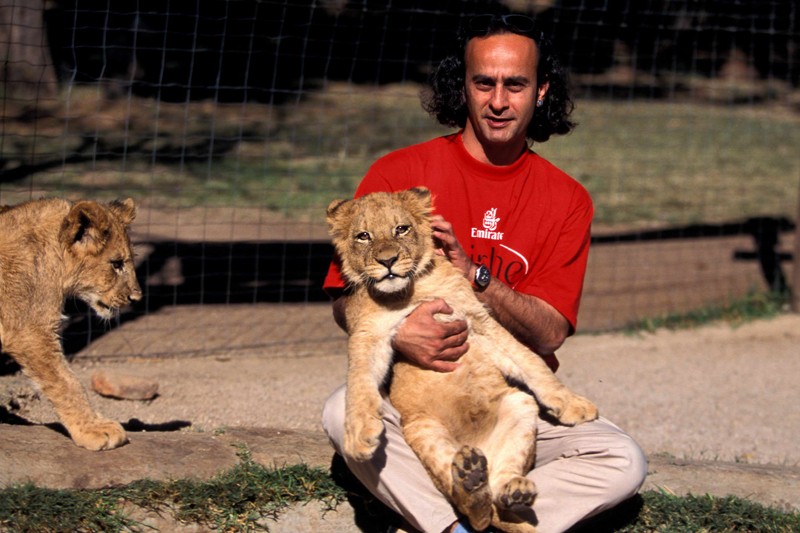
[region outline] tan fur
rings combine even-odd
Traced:
[[[355,200],[335,201],[328,206],[327,219],[333,241],[352,292],[347,307],[349,339],[344,453],[358,461],[369,460],[378,447],[383,429],[380,390],[393,368],[389,394],[392,404],[401,412],[404,435],[438,488],[478,531],[491,525],[509,532],[535,532],[531,507],[537,490],[525,474],[532,468],[539,406],[565,426],[595,420],[598,411],[590,401],[569,391],[538,356],[525,347],[492,318],[462,274],[443,257],[434,253],[430,224],[431,198],[426,188],[392,193],[375,193]],[[441,297],[457,312],[443,321],[461,317],[468,320],[470,348],[455,372],[443,373],[425,370],[401,358],[394,361],[390,341],[398,325],[421,302]]]
[[[83,299],[101,318],[110,319],[117,309],[142,297],[136,278],[132,251],[127,229],[135,216],[134,202],[130,199],[103,204],[92,201],[69,202],[61,199],[44,199],[0,209],[0,343],[2,350],[16,360],[25,372],[43,391],[76,444],[91,450],[113,449],[127,442],[125,432],[119,423],[100,417],[90,406],[86,392],[69,368],[61,346],[59,331],[64,301],[68,295]]]

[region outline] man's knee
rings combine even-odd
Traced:
[[[321,420],[322,426],[330,441],[338,451],[343,440],[345,420],[345,387],[341,386],[332,393],[326,401],[323,407]]]
[[[647,459],[640,447],[630,436],[621,434],[614,445],[609,451],[614,464],[613,473],[614,480],[610,480],[609,487],[615,492],[615,501],[621,502],[635,495],[641,487],[646,479],[648,468]]]

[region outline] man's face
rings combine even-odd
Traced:
[[[466,102],[469,116],[465,131],[465,141],[473,136],[483,147],[485,151],[521,148],[526,142],[526,131],[532,119],[537,98],[544,96],[548,86],[537,89],[538,48],[533,40],[528,37],[511,33],[472,38],[467,44],[465,54],[466,75],[465,80]]]

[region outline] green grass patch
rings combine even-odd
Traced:
[[[747,532],[770,533],[788,533],[800,531],[800,514],[783,512],[779,510],[736,497],[715,497],[707,495],[697,495],[677,496],[657,491],[648,491],[597,517],[577,531],[581,533],[600,533],[609,532],[632,533],[737,533]]]
[[[207,481],[186,479],[170,481],[141,480],[123,487],[98,490],[55,490],[26,485],[12,487],[0,491],[0,530],[7,532],[51,531],[55,532],[78,531],[104,532],[123,531],[143,531],[149,529],[138,523],[125,512],[125,504],[133,504],[142,508],[173,516],[178,522],[198,524],[221,531],[238,531],[269,530],[268,522],[278,518],[281,511],[296,502],[322,501],[332,510],[344,499],[344,491],[335,484],[325,470],[298,465],[277,469],[269,469],[252,461],[246,453],[239,465]]]
[[[734,299],[724,305],[711,305],[692,310],[684,313],[672,313],[661,316],[641,319],[629,324],[624,328],[625,332],[631,333],[643,331],[652,332],[658,329],[686,329],[702,326],[718,321],[723,321],[735,326],[758,319],[771,318],[786,312],[789,301],[789,295],[784,293],[768,292],[757,292],[753,291],[740,298]]]
[[[800,117],[764,107],[726,107],[692,103],[588,100],[579,101],[574,114],[579,125],[572,134],[537,145],[536,150],[583,183],[590,192],[595,202],[597,223],[610,226],[649,225],[677,225],[726,221],[765,215],[795,217],[800,175],[800,156],[796,149],[800,142]]]
[[[254,463],[245,452],[239,465],[207,481],[187,480],[163,481],[142,480],[123,487],[93,490],[55,490],[22,485],[0,490],[0,530],[11,533],[24,532],[94,532],[149,531],[150,526],[138,522],[128,514],[131,504],[169,516],[181,523],[199,525],[216,530],[233,532],[268,531],[271,521],[280,519],[280,512],[295,503],[319,501],[332,511],[348,497],[366,498],[372,507],[366,531],[386,531],[384,521],[391,520],[380,503],[350,486],[347,490],[335,482],[327,470],[300,465],[269,469]],[[785,512],[737,497],[679,496],[649,490],[598,516],[578,531],[585,532],[665,532],[800,532],[800,512]]]

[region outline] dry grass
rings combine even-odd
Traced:
[[[6,101],[2,148],[5,175],[0,188],[0,202],[11,203],[43,194],[109,196],[132,195],[149,206],[260,206],[291,216],[318,216],[331,198],[349,194],[372,162],[386,152],[448,132],[425,114],[418,102],[419,85],[401,85],[373,88],[330,83],[325,89],[279,107],[258,104],[164,103],[146,99],[106,98],[98,88],[78,87],[62,95],[61,101],[46,103],[38,111]],[[800,114],[770,105],[727,106],[653,101],[579,100],[576,117],[580,125],[574,133],[534,148],[586,185],[595,199],[599,226],[650,226],[725,221],[760,215],[795,217],[800,181]]]

